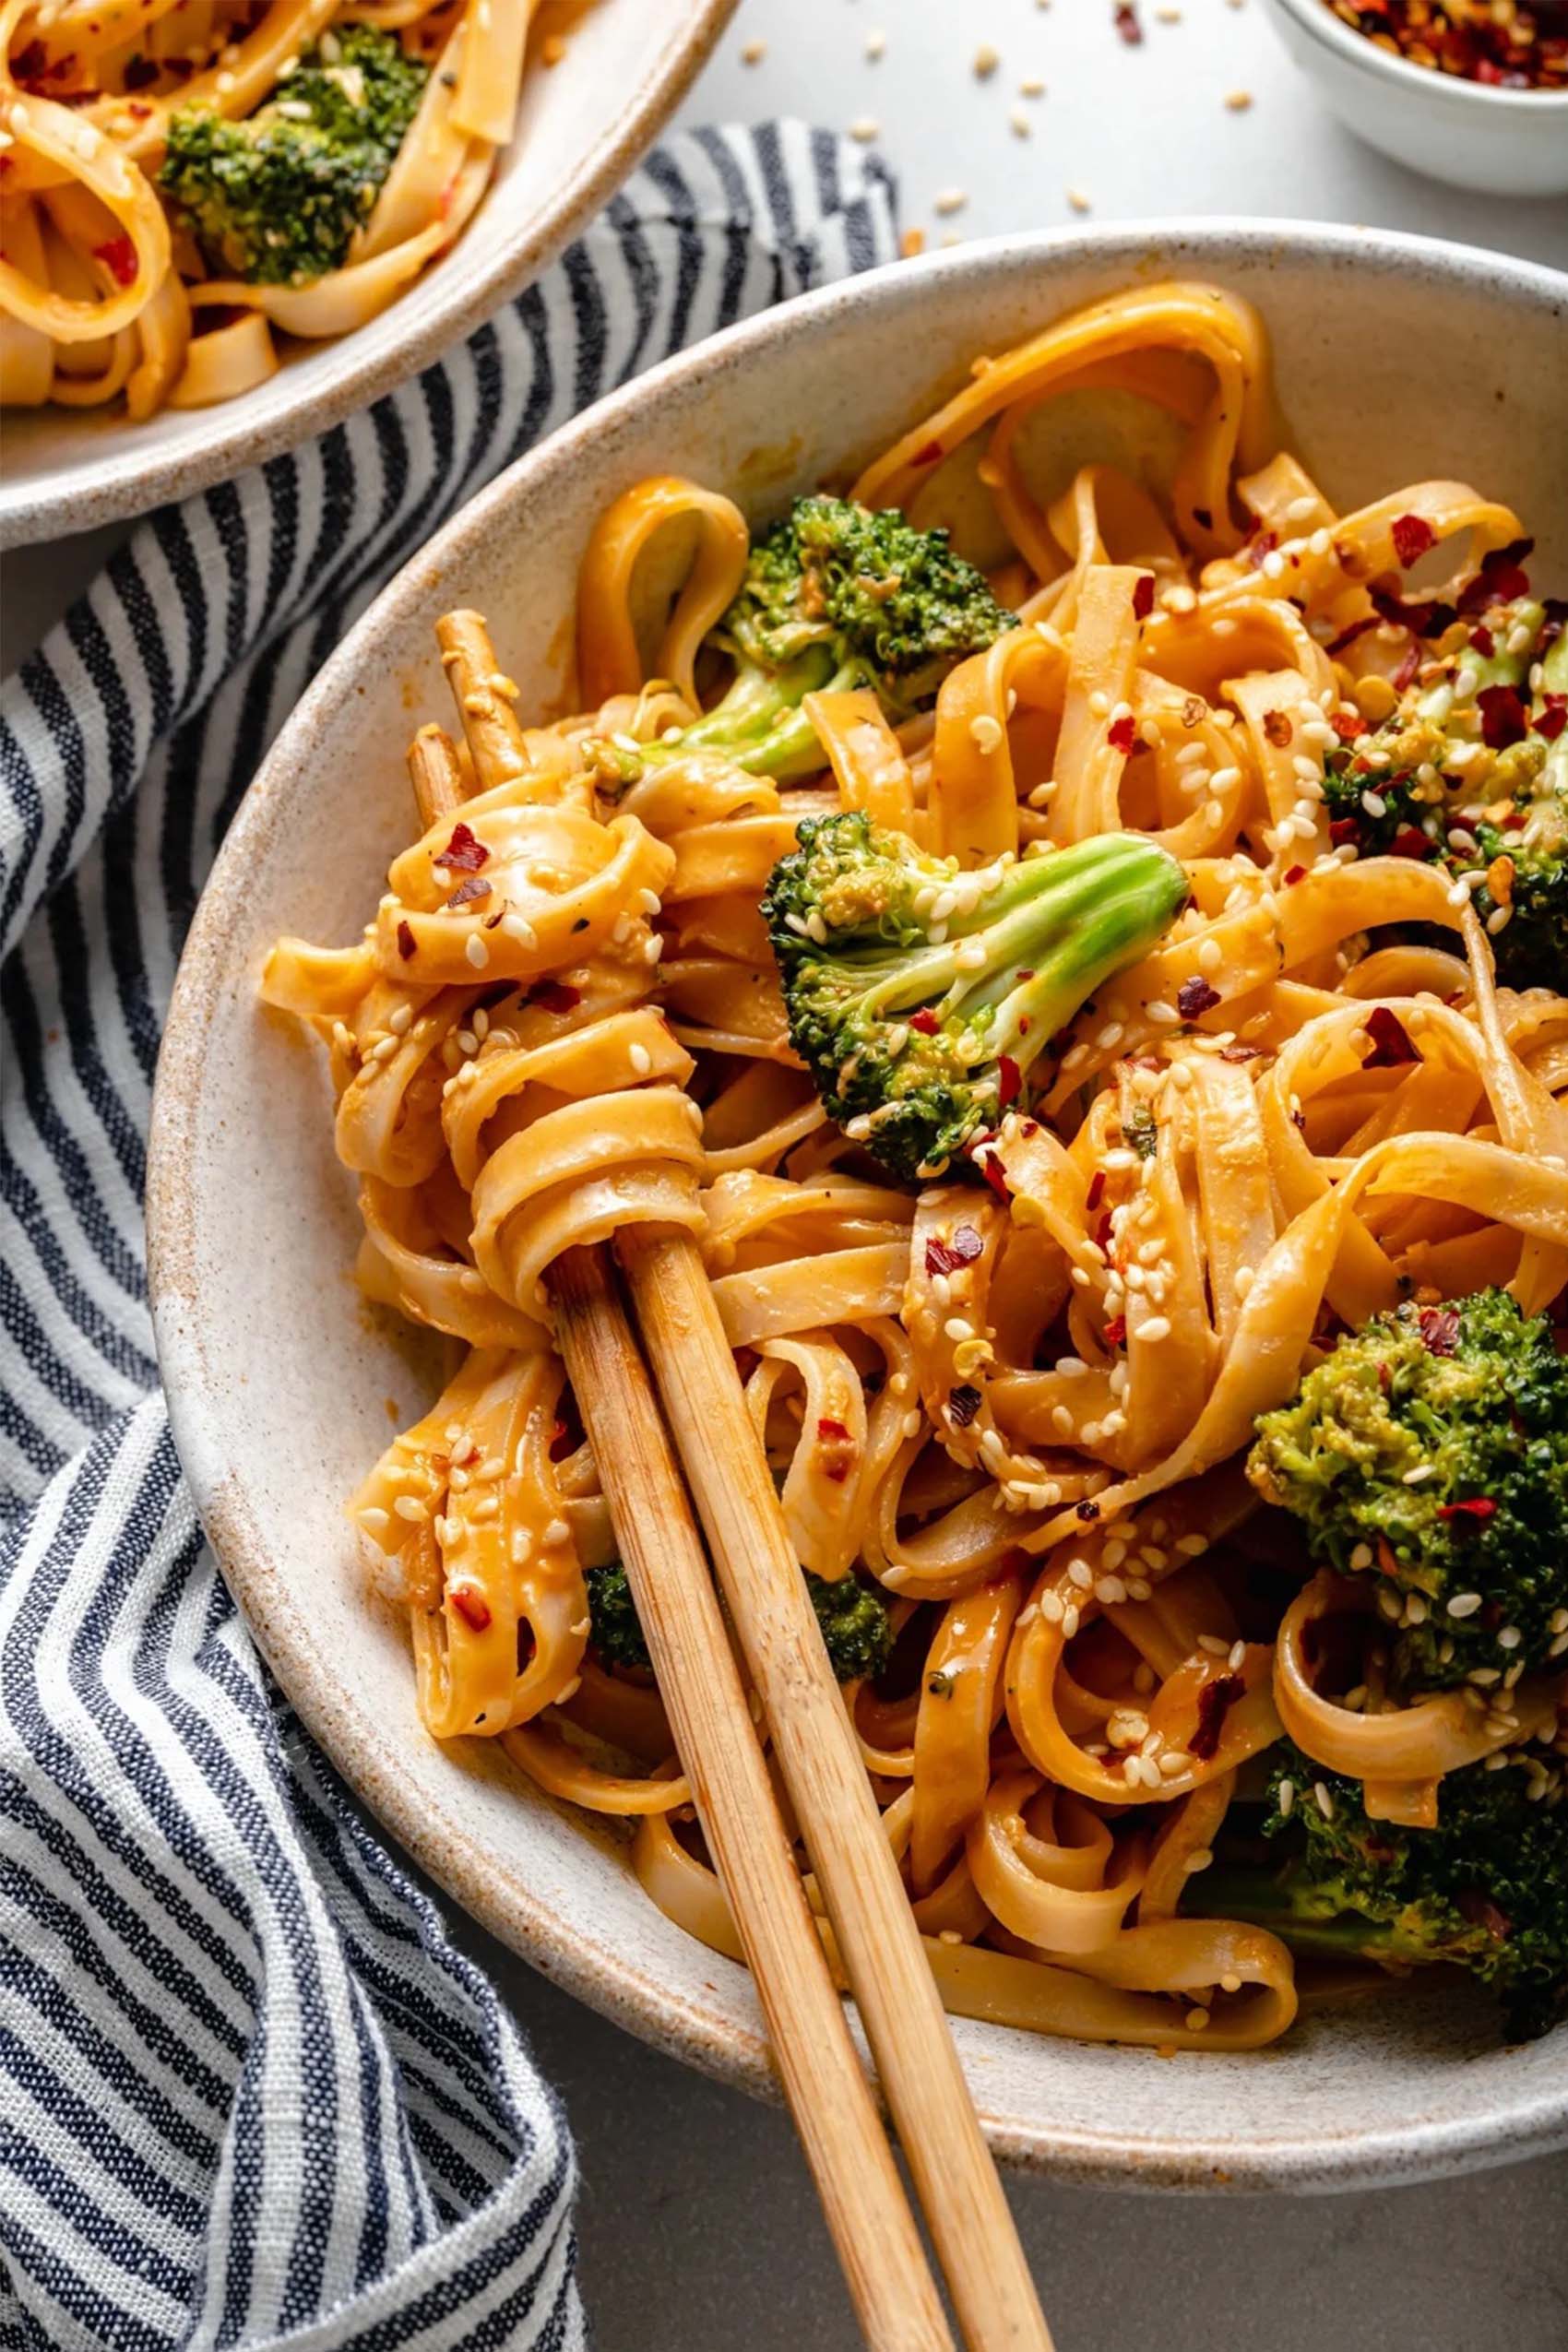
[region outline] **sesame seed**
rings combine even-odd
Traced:
[[[1092,209],[1092,200],[1081,187],[1070,186],[1065,191],[1065,198],[1070,208],[1075,213],[1086,214]]]
[[[976,77],[981,79],[989,78],[996,70],[1001,61],[999,52],[988,42],[978,48],[973,60],[972,70]]]
[[[1137,1336],[1141,1341],[1153,1345],[1160,1343],[1170,1336],[1172,1326],[1170,1319],[1161,1314],[1144,1319],[1137,1328]]]
[[[469,936],[464,947],[466,959],[474,969],[483,969],[490,961],[489,948],[483,938],[476,932]]]
[[[1191,1875],[1202,1871],[1212,1865],[1214,1859],[1213,1851],[1205,1847],[1194,1850],[1185,1859],[1182,1867],[1184,1874]]]
[[[1028,138],[1032,136],[1032,124],[1027,112],[1022,107],[1015,107],[1009,113],[1009,125],[1015,137],[1021,139]]]
[[[1186,2014],[1185,2023],[1188,2029],[1194,2032],[1201,2031],[1207,2027],[1210,2022],[1208,2011],[1195,2005]]]
[[[938,192],[932,202],[932,209],[940,217],[947,217],[957,213],[965,208],[968,201],[968,191],[958,187],[949,187]]]
[[[1060,1595],[1054,1591],[1048,1590],[1040,1596],[1039,1606],[1041,1618],[1049,1623],[1061,1625],[1064,1613],[1064,1604]]]
[[[1482,1596],[1478,1592],[1471,1591],[1450,1597],[1445,1605],[1447,1613],[1451,1618],[1465,1619],[1475,1613],[1482,1605]]]
[[[869,115],[862,115],[853,119],[849,127],[849,133],[851,138],[861,144],[868,144],[875,140],[879,135],[881,126],[878,118]]]
[[[877,29],[867,32],[864,46],[864,54],[869,61],[877,62],[885,55],[887,43],[887,36],[884,30]]]
[[[1326,1786],[1321,1779],[1313,1784],[1313,1798],[1324,1819],[1331,1822],[1335,1816],[1334,1800]]]
[[[766,53],[766,44],[763,40],[754,38],[746,42],[742,46],[740,53],[742,63],[748,66],[755,66],[763,61]]]
[[[1232,1673],[1240,1671],[1245,1664],[1246,1647],[1244,1641],[1238,1639],[1229,1649],[1227,1661],[1229,1669]]]
[[[1237,89],[1225,93],[1224,105],[1228,111],[1240,113],[1250,110],[1253,102],[1252,93],[1244,89]]]
[[[1502,1628],[1496,1637],[1498,1646],[1506,1651],[1512,1651],[1519,1646],[1523,1637],[1519,1629],[1512,1625]]]

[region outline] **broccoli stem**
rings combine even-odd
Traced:
[[[1302,1912],[1291,1903],[1289,1888],[1269,1871],[1212,1867],[1203,1873],[1194,1915],[1235,1920],[1266,1929],[1295,1952],[1309,1956],[1344,1960],[1359,1958],[1378,1962],[1401,1956],[1389,1931],[1352,1909],[1319,1918]]]
[[[751,772],[782,780],[816,772],[825,763],[817,735],[801,704],[809,693],[866,684],[870,675],[864,664],[852,660],[836,665],[831,647],[815,647],[774,674],[744,665],[721,700],[669,742],[656,741],[643,747],[644,765],[657,768],[695,750],[712,750]]]
[[[987,1061],[1004,1051],[1027,1070],[1097,986],[1160,932],[1185,900],[1188,886],[1181,868],[1156,846],[1139,837],[1114,835],[1095,837],[1040,859],[1016,862],[970,913],[952,920],[944,942],[885,957],[886,974],[864,992],[863,1011],[873,1019],[932,1004],[939,1020],[972,1029]],[[985,959],[978,968],[960,960],[978,943]],[[866,959],[862,968],[873,975],[878,959]]]

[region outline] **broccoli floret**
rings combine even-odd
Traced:
[[[1279,1841],[1287,1859],[1276,1869],[1220,1865],[1194,1882],[1194,1905],[1206,1916],[1238,1918],[1268,1927],[1303,1954],[1368,1959],[1396,1972],[1442,1961],[1465,1968],[1502,1993],[1508,2038],[1529,2039],[1550,2029],[1568,2003],[1568,1817],[1559,1802],[1559,1761],[1550,1751],[1523,1748],[1494,1772],[1483,1761],[1450,1773],[1441,1781],[1439,1826],[1426,1831],[1367,1818],[1360,1783],[1325,1770],[1285,1743],[1270,1785],[1265,1835]]]
[[[200,105],[179,108],[171,116],[159,184],[180,210],[213,267],[261,284],[305,283],[343,264],[353,235],[372,208],[421,101],[428,67],[406,53],[394,36],[366,25],[327,34],[250,118],[232,122]]]
[[[736,663],[736,676],[719,704],[691,726],[642,748],[641,764],[654,766],[695,749],[709,749],[751,772],[783,778],[814,772],[824,764],[820,744],[800,704],[814,690],[873,687],[895,723],[932,707],[949,670],[1016,625],[1016,616],[996,601],[981,574],[952,551],[945,530],[918,531],[894,510],[873,512],[846,500],[805,497],[754,543],[741,589],[709,641]]]
[[[806,1583],[835,1676],[841,1682],[879,1674],[886,1665],[893,1646],[892,1621],[886,1605],[878,1592],[851,1574],[831,1582],[806,1572]]]
[[[647,1669],[651,1665],[647,1647],[624,1566],[617,1561],[588,1570],[585,1576],[590,1617],[590,1645],[606,1665]]]
[[[1498,975],[1510,987],[1562,986],[1568,968],[1568,638],[1560,610],[1522,598],[1491,605],[1462,633],[1451,619],[1443,637],[1449,650],[1431,659],[1383,726],[1330,757],[1323,791],[1334,841],[1354,843],[1359,853],[1412,855],[1439,861],[1456,878],[1471,877],[1473,903],[1488,927],[1504,905],[1511,910],[1491,935]]]
[[[830,1113],[894,1172],[909,1180],[937,1172],[1020,1096],[1028,1070],[1104,979],[1146,952],[1188,898],[1184,870],[1159,847],[1139,836],[1108,835],[1044,855],[969,873],[924,855],[909,837],[853,813],[802,823],[799,848],[777,865],[762,905],[782,980],[791,1038]]]
[[[805,1572],[805,1582],[837,1680],[844,1681],[878,1673],[886,1663],[892,1645],[892,1625],[887,1607],[877,1592],[850,1574],[832,1583]],[[591,1624],[590,1644],[605,1664],[624,1668],[649,1668],[650,1658],[624,1567],[617,1562],[588,1570],[586,1576]]]
[[[1545,1317],[1526,1318],[1509,1293],[1491,1289],[1445,1306],[1404,1305],[1339,1340],[1286,1405],[1260,1418],[1248,1471],[1258,1491],[1301,1519],[1312,1552],[1341,1573],[1379,1574],[1380,1607],[1388,1622],[1392,1677],[1397,1690],[1450,1685],[1474,1671],[1539,1664],[1562,1644],[1568,1601],[1568,1359],[1557,1355]]]

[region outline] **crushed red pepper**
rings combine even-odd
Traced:
[[[1496,87],[1519,89],[1568,89],[1568,28],[1559,8],[1543,5],[1533,11],[1512,0],[1327,0],[1336,18],[1381,48],[1429,70]]]

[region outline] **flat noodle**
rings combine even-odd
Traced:
[[[471,796],[398,855],[362,941],[342,950],[279,944],[263,991],[327,1046],[339,1157],[361,1183],[362,1288],[468,1351],[445,1396],[384,1457],[350,1507],[380,1588],[408,1610],[430,1730],[501,1737],[521,1769],[557,1797],[637,1821],[632,1861],[655,1902],[719,1953],[740,1951],[648,1680],[594,1653],[584,1579],[614,1545],[552,1340],[548,1269],[560,1252],[650,1221],[695,1236],[802,1567],[882,1586],[897,1642],[889,1673],[845,1691],[861,1752],[948,2005],[1028,2030],[1170,2049],[1247,2050],[1287,2030],[1298,2005],[1293,1960],[1272,1935],[1188,1908],[1234,1802],[1280,1736],[1363,1787],[1372,1817],[1430,1825],[1448,1771],[1558,1734],[1561,1675],[1515,1677],[1503,1707],[1469,1692],[1341,1704],[1323,1657],[1377,1624],[1372,1578],[1334,1578],[1262,1535],[1241,1459],[1258,1415],[1289,1397],[1336,1318],[1356,1327],[1399,1301],[1498,1282],[1532,1313],[1560,1298],[1568,1266],[1568,998],[1497,989],[1489,937],[1464,891],[1419,856],[1345,855],[1324,810],[1328,754],[1381,708],[1409,637],[1368,599],[1416,528],[1423,550],[1467,536],[1469,565],[1519,538],[1516,519],[1460,483],[1420,483],[1345,517],[1271,439],[1273,409],[1260,321],[1216,288],[1173,284],[1118,296],[986,362],[861,478],[863,500],[920,505],[948,456],[980,436],[980,479],[1015,556],[999,575],[1022,624],[950,672],[931,717],[895,725],[865,684],[807,696],[820,766],[786,784],[663,741],[711,701],[707,640],[745,569],[747,521],[723,494],[671,476],[641,481],[607,506],[584,556],[576,611],[582,713],[527,731],[478,614],[440,624]],[[1192,902],[1152,952],[1105,984],[986,1143],[987,1176],[897,1185],[826,1116],[793,1051],[758,899],[802,817],[857,809],[966,866],[1133,829],[1185,861]],[[1031,477],[1029,424],[1057,395],[1103,389],[1151,404],[1185,444],[1165,491],[1097,463],[1051,484]],[[473,79],[459,74],[451,135],[472,133]],[[415,760],[460,758],[427,727]],[[1259,1603],[1256,1558],[1284,1593]]]
[[[194,14],[184,0],[4,0],[0,7],[0,128],[6,138],[0,214],[0,405],[103,405],[121,398],[134,422],[166,405],[191,409],[231,399],[267,379],[280,364],[274,331],[305,339],[335,339],[375,317],[461,235],[514,135],[532,8],[529,0],[210,0]],[[331,65],[339,35],[360,25],[377,29],[429,69],[416,113],[342,262],[314,278],[272,284],[225,273],[220,255],[203,255],[158,177],[176,111],[237,122],[282,101],[302,58]],[[37,233],[43,207],[53,234]]]

